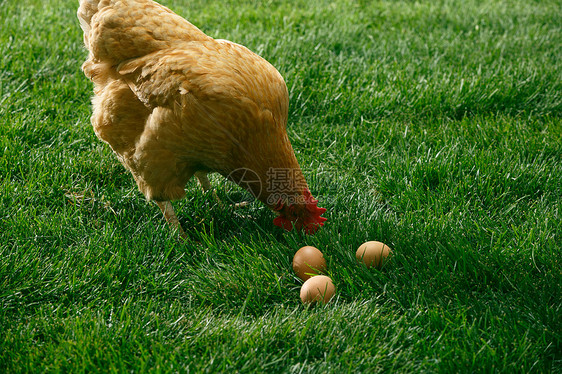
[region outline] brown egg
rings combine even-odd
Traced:
[[[388,246],[381,242],[375,241],[369,241],[362,244],[358,249],[356,253],[356,257],[358,261],[362,262],[369,268],[374,267],[380,269],[386,262],[392,251]]]
[[[308,280],[312,276],[324,272],[326,269],[326,262],[321,251],[314,247],[310,246],[306,246],[299,249],[295,254],[292,265],[294,270],[298,277],[304,281]]]
[[[300,291],[300,295],[301,301],[305,304],[310,304],[320,302],[324,304],[328,303],[335,293],[335,287],[331,279],[327,276],[322,275],[318,275],[310,278],[303,284]]]

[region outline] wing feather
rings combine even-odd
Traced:
[[[124,77],[135,94],[146,105],[152,108],[160,106],[171,108],[178,105],[184,109],[195,100],[212,112],[228,113],[233,116],[242,116],[251,122],[261,122],[260,118],[268,113],[273,118],[276,125],[285,127],[288,113],[288,93],[283,79],[276,69],[263,59],[242,46],[228,42],[212,41],[206,42],[195,42],[185,43],[180,46],[155,52],[140,58],[134,59],[119,65],[118,72]]]

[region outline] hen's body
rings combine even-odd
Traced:
[[[168,9],[150,0],[81,0],[78,15],[84,34],[84,42],[91,53],[83,66],[84,73],[95,83],[94,91],[92,123],[97,136],[107,142],[134,177],[140,189],[149,200],[166,201],[183,198],[185,183],[196,173],[204,185],[206,172],[218,172],[242,185],[270,207],[280,211],[278,202],[269,198],[271,192],[264,188],[269,169],[290,169],[294,178],[293,188],[282,192],[289,196],[302,196],[307,186],[285,131],[288,113],[288,94],[283,78],[272,65],[243,46],[227,41],[210,38],[194,26]],[[241,169],[250,170],[260,177],[261,185],[243,184]]]

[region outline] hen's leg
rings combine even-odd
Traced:
[[[208,178],[207,173],[203,172],[196,172],[195,175],[198,179],[201,186],[204,192],[206,192],[212,189],[212,187]],[[232,205],[236,209],[248,206],[250,203],[247,201],[246,201],[238,203]],[[218,202],[220,206],[224,208],[225,204],[220,200],[215,190],[211,190],[214,197]]]
[[[198,179],[201,186],[204,192],[210,191],[212,187],[209,180],[206,172],[199,172],[201,171],[197,172],[196,171],[195,175]],[[216,196],[216,193],[213,194]]]
[[[200,184],[204,192],[206,193],[211,190],[214,198],[215,198],[221,207],[224,207],[224,205],[217,195],[215,190],[213,189],[209,180],[206,172],[196,172],[195,175],[199,181]]]
[[[163,213],[166,220],[178,233],[184,240],[187,236],[182,228],[173,208],[173,207],[170,201],[166,201],[162,202],[156,201],[156,203],[159,207]]]

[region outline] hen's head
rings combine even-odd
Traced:
[[[322,226],[327,219],[321,216],[327,209],[317,207],[318,200],[313,198],[308,188],[305,188],[302,195],[297,197],[293,202],[286,199],[279,199],[273,210],[279,213],[279,216],[274,219],[274,224],[289,231],[293,229],[302,230],[308,234],[313,234]]]

